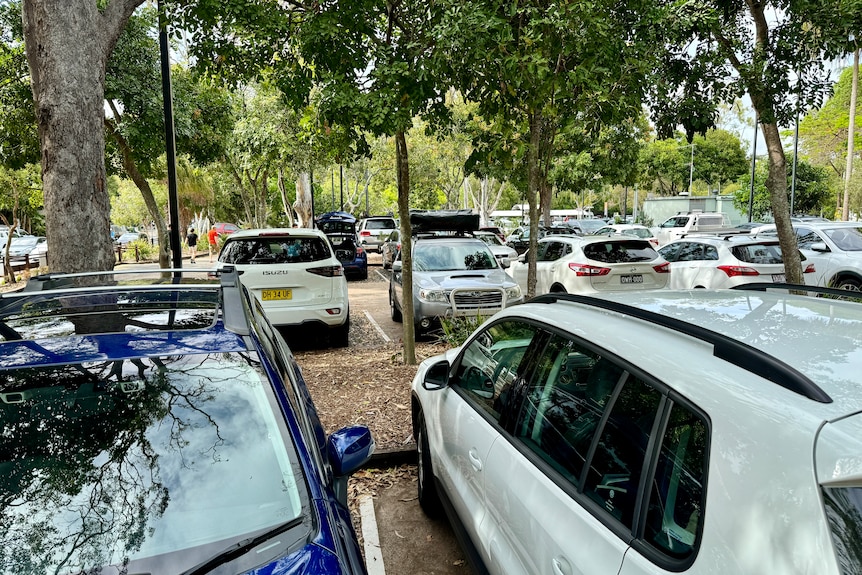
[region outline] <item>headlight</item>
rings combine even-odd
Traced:
[[[440,290],[422,289],[419,293],[419,298],[425,301],[429,302],[444,303],[448,304],[449,300],[448,295],[446,291]]]
[[[521,291],[520,286],[515,286],[510,288],[507,288],[506,292],[507,300],[513,300],[517,299],[521,297]]]

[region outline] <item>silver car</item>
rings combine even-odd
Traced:
[[[521,289],[515,281],[506,274],[490,249],[482,240],[469,236],[421,236],[414,239],[412,251],[413,257],[413,286],[414,320],[417,333],[424,333],[438,324],[441,318],[465,316],[489,317],[500,310],[523,301]],[[399,322],[403,320],[403,307],[402,262],[400,253],[393,264],[389,290],[389,296],[392,320]]]

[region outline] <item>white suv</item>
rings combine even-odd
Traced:
[[[553,293],[502,311],[474,332],[464,345],[422,362],[412,385],[413,428],[418,450],[419,502],[430,515],[445,509],[479,571],[494,574],[582,573],[593,575],[631,575],[668,573],[762,575],[862,573],[862,384],[862,304],[843,301],[838,290],[816,297],[776,292],[734,289],[686,291],[661,290],[586,296]]]
[[[393,217],[385,216],[373,216],[361,220],[357,229],[357,233],[359,238],[360,246],[367,250],[375,250],[380,252],[382,245],[393,231],[398,229],[397,223]]]
[[[326,236],[320,230],[304,228],[241,230],[228,235],[219,257],[218,268],[233,264],[240,273],[240,280],[258,300],[270,322],[277,326],[319,325],[329,330],[331,343],[339,347],[348,346],[349,318],[348,291],[342,264],[336,257]]]

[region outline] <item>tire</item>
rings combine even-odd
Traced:
[[[403,320],[403,318],[401,310],[397,308],[394,297],[390,289],[389,297],[390,303],[391,318],[394,322],[401,323]]]
[[[836,288],[851,291],[858,291],[862,290],[862,281],[856,278],[852,277],[845,277],[838,281],[836,285]]]
[[[420,506],[428,517],[435,519],[440,517],[442,508],[434,477],[427,438],[427,432],[423,416],[420,414],[416,440],[417,448],[417,474],[418,498]]]
[[[349,331],[350,323],[349,318],[343,325],[333,329],[330,333],[330,346],[340,348],[347,347],[349,344]]]

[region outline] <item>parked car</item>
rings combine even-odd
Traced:
[[[501,262],[505,260],[509,261],[514,260],[518,257],[517,251],[501,241],[498,235],[490,231],[477,230],[473,235],[487,244],[497,260]]]
[[[347,212],[327,212],[317,218],[316,225],[326,235],[333,247],[336,257],[341,263],[348,278],[367,279],[368,275],[368,264],[367,253],[360,245],[356,232],[356,218]]]
[[[862,376],[857,355],[862,345],[862,304],[768,291],[715,290],[683,291],[661,290],[588,296],[550,294],[502,311],[475,331],[464,345],[422,362],[412,383],[412,422],[418,450],[418,502],[430,516],[446,512],[480,573],[498,575],[548,573],[663,575],[668,573],[758,575],[765,573],[836,575],[862,572],[862,558],[857,535],[862,529],[862,489],[858,463],[862,449]]]
[[[589,235],[606,226],[606,221],[598,218],[570,218],[572,217],[566,219],[563,223],[571,232],[580,235]]]
[[[347,286],[343,265],[336,257],[330,242],[321,230],[307,228],[278,228],[274,229],[240,230],[228,236],[218,258],[217,269],[231,266],[240,270],[242,283],[260,303],[271,323],[277,326],[318,326],[329,332],[330,344],[339,347],[347,347],[349,334],[349,304]]]
[[[670,242],[657,251],[670,263],[670,287],[676,289],[706,288],[711,289],[728,288],[747,283],[771,282],[786,283],[786,278],[782,253],[777,239],[751,237],[746,235],[706,236],[688,235],[681,239]],[[814,285],[815,265],[807,261],[804,255],[800,254],[803,261],[803,270],[808,283]]]
[[[9,254],[10,262],[22,262],[27,261],[31,264],[38,264],[40,257],[47,255],[47,239],[43,236],[13,236],[9,249]],[[0,246],[0,259],[5,258],[5,245]]]
[[[75,287],[78,276],[38,276],[25,290],[0,296],[0,378],[0,412],[5,430],[0,445],[5,504],[1,509],[4,541],[15,547],[2,552],[2,572],[23,575],[54,573],[268,573],[360,575],[366,573],[346,502],[348,476],[367,461],[375,446],[367,427],[345,427],[327,437],[293,354],[265,316],[261,303],[243,287],[234,268],[224,267],[220,284],[182,277],[183,283],[162,283],[158,271],[151,284],[116,271],[86,275],[86,287]]]
[[[216,231],[219,236],[228,235],[237,232],[240,228],[236,225],[231,223],[221,222],[217,222],[214,224]]]
[[[530,226],[524,226],[517,228],[508,236],[505,244],[515,250],[519,255],[525,253],[529,247],[530,233]],[[546,230],[544,226],[540,225],[538,228],[538,236],[540,239],[545,236]]]
[[[380,247],[380,252],[382,260],[382,265],[384,269],[390,269],[397,256],[401,249],[400,232],[399,230],[393,230],[386,238]]]
[[[721,212],[696,212],[681,213],[671,217],[660,224],[653,232],[659,243],[660,247],[686,234],[693,232],[713,232],[729,227],[729,218]]]
[[[793,223],[800,252],[816,267],[812,282],[817,285],[856,291],[862,290],[862,222],[809,221],[804,223]],[[777,233],[774,224],[758,230],[758,236],[776,237]]]
[[[495,234],[501,241],[501,243],[506,244],[506,235],[503,230],[503,229],[498,226],[483,226],[478,229],[478,231],[491,232]]]
[[[425,333],[438,326],[442,317],[478,316],[489,317],[500,310],[523,301],[521,289],[504,271],[486,243],[470,234],[478,228],[478,215],[460,211],[411,213],[411,225],[417,235],[412,242],[412,286],[415,330],[419,334]],[[393,263],[389,286],[389,299],[392,319],[398,322],[403,321],[403,285],[402,252]]]
[[[659,289],[667,286],[670,266],[656,251],[648,241],[625,235],[597,236],[553,235],[539,240],[537,254],[532,256],[536,262],[536,295],[552,292],[581,293]],[[506,270],[520,286],[525,294],[528,290],[527,281],[530,252],[526,252]]]
[[[115,245],[124,247],[130,243],[140,240],[148,240],[147,234],[143,232],[126,232],[117,237],[114,241]]]
[[[656,249],[659,243],[652,230],[641,224],[609,224],[600,228],[590,235],[624,234],[634,236],[649,241]]]
[[[399,229],[395,219],[389,216],[373,216],[361,219],[357,230],[359,237],[360,245],[367,250],[375,250],[379,252],[384,241],[392,232]]]

